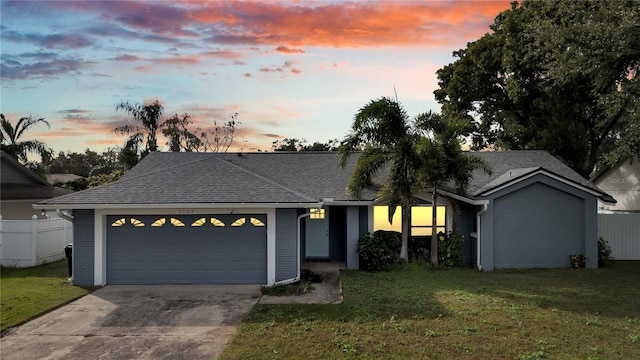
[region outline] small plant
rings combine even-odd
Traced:
[[[427,337],[431,337],[433,338],[441,336],[441,334],[435,331],[431,330],[427,330],[425,333],[426,338]]]
[[[438,233],[438,250],[439,264],[448,267],[452,267],[460,265],[464,260],[463,246],[464,241],[464,237],[456,231],[453,231],[448,234]]]
[[[601,237],[599,237],[598,242],[598,266],[601,267],[605,267],[610,261],[614,259],[612,255],[612,250],[610,246],[606,240]]]
[[[270,286],[264,286],[260,289],[263,295],[276,296],[281,296],[302,295],[308,293],[314,289],[310,281],[306,280],[300,280],[294,283]]]
[[[401,236],[398,232],[378,230],[372,234],[368,233],[363,234],[358,241],[358,251],[360,262],[360,269],[371,272],[389,270],[402,262],[399,256],[401,245]]]
[[[587,259],[587,256],[586,256],[582,254],[573,254],[575,255],[570,255],[570,257],[572,264],[573,268],[585,268]]]

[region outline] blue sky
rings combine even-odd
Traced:
[[[126,113],[114,109],[121,100],[137,103],[158,99],[164,106],[166,115],[190,113],[196,127],[205,129],[227,119],[230,113],[237,112],[240,123],[237,145],[247,151],[270,150],[272,141],[287,137],[304,138],[310,142],[344,138],[349,130],[353,116],[368,101],[384,96],[394,96],[394,87],[399,99],[411,115],[440,108],[432,95],[437,86],[436,70],[453,61],[452,53],[486,33],[495,16],[509,7],[509,1],[453,1],[281,2],[151,1],[1,1],[0,27],[1,63],[1,111],[11,122],[30,114],[46,118],[52,125],[33,128],[30,137],[40,139],[56,151],[83,151],[87,148],[97,151],[123,144],[125,139],[112,133],[113,128],[130,120]]]

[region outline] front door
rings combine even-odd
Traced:
[[[306,223],[305,240],[306,238],[305,255],[306,258],[316,258],[329,259],[329,208],[324,208],[313,214],[306,219]]]

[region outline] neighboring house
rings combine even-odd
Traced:
[[[640,156],[634,158],[628,159],[618,162],[615,166],[605,169],[597,174],[592,180],[594,184],[604,191],[613,196],[617,200],[617,204],[611,204],[600,202],[598,207],[601,212],[631,212],[640,213]]]
[[[0,152],[0,178],[1,184],[0,195],[1,199],[0,204],[0,214],[3,220],[31,220],[34,214],[40,218],[44,218],[39,210],[35,210],[32,205],[42,200],[72,193],[73,191],[53,186],[48,182],[39,176],[4,152]]]
[[[81,285],[203,283],[258,283],[271,285],[298,279],[302,261],[317,260],[344,262],[349,269],[358,269],[357,242],[361,234],[379,229],[399,227],[399,219],[390,225],[386,219],[387,209],[374,186],[364,191],[360,199],[349,198],[345,190],[358,156],[352,156],[344,169],[337,167],[337,154],[330,152],[268,153],[151,153],[119,180],[107,185],[44,201],[36,205],[38,209],[74,211],[74,283]],[[444,190],[437,211],[438,230],[450,230],[455,226],[465,237],[466,260],[483,269],[531,267],[570,267],[570,254],[586,254],[589,259],[587,267],[597,267],[597,238],[597,199],[615,200],[547,153],[541,151],[477,152],[493,166],[493,175],[476,175],[465,196]],[[431,205],[426,194],[420,204],[413,209],[411,236],[429,236],[431,229]]]
[[[69,182],[82,178],[83,177],[78,175],[72,174],[47,174],[47,180],[51,183],[53,184],[58,183],[64,183],[62,184]]]

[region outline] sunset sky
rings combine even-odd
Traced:
[[[56,151],[97,151],[124,144],[124,138],[114,134],[112,130],[130,119],[125,113],[114,108],[122,100],[137,103],[158,99],[165,107],[165,115],[189,113],[198,127],[208,128],[216,121],[225,121],[232,112],[238,112],[240,145],[245,151],[270,150],[272,141],[287,137],[304,138],[311,142],[342,138],[348,133],[354,114],[368,101],[384,96],[395,97],[394,88],[400,101],[411,115],[440,108],[432,93],[437,87],[436,70],[453,61],[452,53],[486,33],[497,13],[510,7],[509,1],[434,1],[300,2],[112,1],[1,1],[1,111],[12,123],[29,114],[46,118],[52,126],[37,125],[27,137],[40,139]]]

